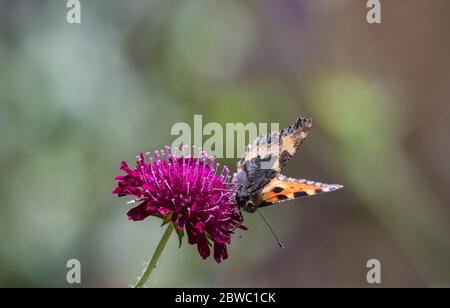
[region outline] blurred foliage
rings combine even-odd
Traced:
[[[443,0],[428,2],[419,0],[382,2],[382,25],[368,25],[365,20],[365,1],[234,1],[82,1],[82,25],[67,25],[65,1],[1,0],[0,5],[0,211],[0,286],[67,286],[65,262],[73,257],[81,260],[83,286],[123,287],[132,284],[163,233],[158,222],[150,219],[137,224],[126,220],[127,206],[111,194],[120,160],[132,161],[137,153],[157,149],[173,141],[170,130],[175,122],[192,123],[194,114],[203,114],[203,122],[279,122],[281,127],[289,125],[298,115],[314,117],[312,133],[285,171],[287,175],[346,185],[341,191],[263,210],[288,248],[279,251],[264,223],[256,216],[246,215],[246,223],[250,230],[234,240],[228,260],[220,265],[199,259],[194,247],[186,244],[178,251],[176,238],[172,239],[149,285],[183,287],[225,286],[236,287],[367,286],[365,264],[371,257],[381,260],[383,286],[442,286],[450,284],[449,180],[450,71],[448,34],[450,2]],[[235,160],[221,160],[234,168]]]

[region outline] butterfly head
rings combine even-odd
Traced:
[[[251,195],[247,192],[243,190],[239,190],[236,195],[236,201],[237,203],[239,208],[251,213],[255,212],[257,208],[257,207],[252,199]]]

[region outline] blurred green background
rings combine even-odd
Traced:
[[[148,285],[158,287],[329,287],[366,286],[366,262],[374,257],[382,262],[382,287],[450,286],[450,162],[450,58],[450,2],[446,0],[423,1],[417,0],[382,1],[382,24],[371,25],[366,22],[366,0],[242,1],[82,1],[81,25],[66,23],[66,1],[0,0],[0,287],[66,287],[66,260],[76,258],[82,262],[82,287],[124,287],[133,283],[163,233],[156,218],[133,224],[125,217],[129,206],[111,194],[121,159],[133,162],[137,153],[157,149],[175,140],[169,129],[178,121],[192,123],[194,114],[203,114],[203,122],[278,122],[284,128],[298,116],[313,117],[316,122],[308,139],[285,171],[287,175],[346,185],[343,190],[262,210],[288,248],[280,250],[259,216],[246,215],[248,230],[229,247],[230,258],[219,265],[212,260],[202,261],[194,247],[185,243],[179,250],[173,237]],[[233,168],[237,160],[219,160]]]

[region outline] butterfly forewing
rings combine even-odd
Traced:
[[[237,165],[237,171],[239,172],[245,169],[245,164],[250,162],[255,159],[261,160],[263,169],[271,169],[279,173],[281,170],[295,154],[305,138],[307,137],[312,125],[312,119],[298,118],[295,123],[279,132],[275,132],[270,135],[261,136],[252,141],[245,149],[244,157],[241,160]]]

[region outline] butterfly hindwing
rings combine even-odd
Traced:
[[[281,172],[282,167],[286,165],[289,160],[293,157],[305,138],[307,137],[312,125],[312,119],[302,118],[298,118],[295,123],[291,125],[287,128],[269,135],[259,137],[254,140],[246,147],[244,156],[237,165],[237,171],[239,172],[245,169],[245,164],[254,164],[255,160],[263,164],[263,168],[267,169],[271,169],[277,172]]]
[[[344,186],[327,184],[301,179],[288,178],[282,175],[278,175],[269,182],[260,193],[260,203],[259,207],[266,206],[302,197],[309,196],[332,191],[342,188]]]

